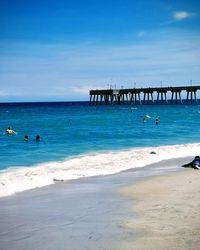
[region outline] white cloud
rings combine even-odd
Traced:
[[[173,16],[175,20],[179,21],[190,18],[195,15],[195,13],[191,13],[186,11],[177,11],[173,13]]]

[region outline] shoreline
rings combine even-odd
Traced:
[[[163,146],[138,148],[100,153],[81,155],[77,157],[68,159],[62,162],[50,162],[30,167],[25,167],[9,169],[6,171],[0,172],[0,198],[12,195],[24,191],[51,185],[57,182],[72,181],[70,180],[96,176],[105,176],[114,174],[133,169],[146,167],[150,164],[159,163],[160,161],[173,159],[183,157],[188,157],[192,155],[194,156],[199,153],[200,143],[191,143],[189,144],[183,144]]]
[[[176,172],[166,173],[159,176],[149,177],[132,185],[122,188],[119,192],[122,196],[132,200],[133,205],[132,205],[131,210],[134,215],[135,216],[124,223],[124,227],[132,232],[137,236],[134,240],[130,238],[120,244],[118,249],[129,250],[145,249],[152,250],[156,249],[193,250],[197,249],[200,244],[199,233],[199,220],[200,198],[200,171],[192,169],[183,169]]]

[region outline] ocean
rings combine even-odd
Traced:
[[[90,106],[87,102],[54,102],[50,103],[8,103],[0,104],[0,114],[1,118],[0,123],[0,196],[5,196],[21,191],[51,184],[59,181],[75,179],[87,176],[105,175],[115,173],[132,168],[145,166],[148,164],[171,158],[200,154],[200,105],[107,105]],[[16,135],[6,135],[5,130],[10,126],[16,133]],[[36,143],[35,139],[36,135],[40,135],[41,141]],[[29,135],[29,141],[24,141],[24,135]],[[159,125],[155,124],[155,118],[159,118]],[[148,114],[149,118],[143,119]]]

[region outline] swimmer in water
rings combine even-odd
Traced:
[[[28,141],[29,139],[28,135],[25,135],[24,137],[24,141]]]
[[[41,139],[39,135],[37,135],[35,140],[37,141],[35,142],[39,142]]]
[[[15,131],[10,128],[12,127],[8,127],[5,132],[7,133],[5,134],[12,135],[16,134],[16,132]]]
[[[147,114],[144,116],[148,119],[152,118]]]
[[[158,118],[156,118],[155,123],[157,126],[159,122]]]

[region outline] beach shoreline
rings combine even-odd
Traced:
[[[143,168],[131,169],[118,174],[103,176],[84,178],[67,182],[62,182],[57,184],[22,192],[12,196],[4,197],[0,198],[0,237],[1,245],[0,249],[5,249],[9,250],[18,249],[22,250],[31,249],[43,250],[46,249],[66,249],[66,245],[71,249],[76,250],[80,249],[80,245],[85,249],[106,249],[134,249],[133,246],[142,232],[130,227],[132,220],[138,218],[138,214],[131,209],[133,203],[140,203],[125,195],[119,194],[119,190],[126,188],[127,186],[138,185],[146,180],[153,181],[161,175],[170,175],[170,172],[174,172],[178,176],[183,172],[199,173],[192,169],[187,170],[180,167],[183,163],[190,161],[192,157],[183,158],[173,159],[155,163]]]
[[[72,157],[60,162],[44,162],[43,164],[27,167],[19,167],[6,169],[0,172],[0,197],[8,196],[25,191],[54,184],[60,181],[68,181],[81,178],[96,176],[104,176],[119,173],[131,169],[147,167],[150,164],[158,163],[164,160],[176,159],[177,158],[189,157],[194,154],[195,155],[199,153],[200,143],[193,143],[191,144],[183,144],[159,146],[152,147],[134,148],[113,151],[99,152],[91,154],[84,154],[77,157]]]
[[[128,250],[143,249],[153,250],[154,249],[179,249],[184,250],[189,249],[193,250],[197,249],[200,244],[199,231],[200,228],[199,223],[200,195],[200,171],[192,169],[182,169],[177,172],[166,173],[158,176],[147,178],[133,185],[132,184],[119,190],[120,194],[132,200],[134,204],[131,209],[134,215],[133,218],[124,223],[124,227],[132,231],[137,236],[134,240],[130,238],[120,244],[118,249]]]

